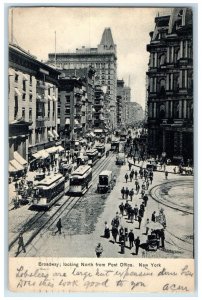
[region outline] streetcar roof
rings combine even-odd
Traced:
[[[86,151],[86,154],[94,154],[98,153],[97,149],[93,149]]]
[[[88,165],[82,165],[80,166],[75,170],[72,172],[71,176],[76,175],[82,175],[86,173],[87,171],[91,170],[91,167]]]
[[[47,178],[45,178],[38,183],[37,182],[37,187],[40,186],[48,186],[56,182],[57,181],[61,180],[59,179],[65,180],[65,179],[62,174],[54,174],[50,175],[45,177]]]
[[[105,145],[103,144],[101,145],[97,145],[96,148],[105,148]]]
[[[103,170],[99,175],[100,176],[111,176],[112,172],[112,171],[107,170]]]

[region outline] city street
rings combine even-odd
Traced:
[[[117,177],[116,185],[110,194],[98,194],[96,191],[97,178],[92,187],[73,208],[70,212],[65,211],[60,215],[62,222],[62,235],[56,234],[57,229],[55,223],[48,227],[43,229],[40,234],[35,237],[26,249],[26,254],[20,252],[20,256],[44,256],[91,257],[95,256],[95,248],[100,241],[104,249],[102,257],[135,257],[135,248],[129,249],[129,241],[126,242],[125,253],[121,253],[120,244],[112,242],[112,234],[109,239],[103,238],[104,230],[104,224],[106,220],[111,229],[111,221],[119,210],[119,205],[123,202],[120,191],[122,187],[135,188],[134,180],[126,184],[124,176],[129,171],[127,162],[124,166],[115,166],[115,155],[114,153],[107,168],[113,171]],[[165,248],[160,248],[156,251],[146,251],[140,247],[138,257],[159,257],[163,258],[176,257],[193,258],[193,176],[183,176],[172,172],[174,166],[167,166],[169,174],[167,181],[163,171],[154,172],[154,179],[148,190],[149,198],[140,230],[138,228],[138,222],[131,223],[125,215],[121,219],[121,224],[124,228],[133,229],[135,237],[139,236],[142,245],[146,242],[147,237],[145,234],[145,223],[147,218],[151,219],[153,211],[158,212],[162,207],[165,213],[167,226],[165,230]],[[134,195],[132,202],[132,206],[141,204],[142,200],[140,195]],[[143,162],[141,162],[133,169],[138,171]]]

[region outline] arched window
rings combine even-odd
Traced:
[[[165,57],[166,59],[165,54],[161,54],[163,55],[160,55],[159,60],[159,66],[166,64],[165,63]]]
[[[165,118],[165,106],[163,103],[161,106],[160,104],[159,115],[160,120],[161,119]]]

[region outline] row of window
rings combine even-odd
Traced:
[[[180,47],[177,47],[171,46],[167,48],[167,53],[156,53],[158,52],[152,53],[150,55],[150,66],[153,67],[158,67],[165,64],[166,62],[169,63],[177,63],[177,61],[181,58],[192,58],[193,53],[192,52],[192,46],[191,42],[187,41],[181,41],[180,43]]]
[[[187,100],[181,101],[167,101],[167,103],[158,105],[158,104],[154,102],[149,104],[149,117],[152,118],[157,118],[161,119],[166,118],[172,118],[176,119],[181,118],[185,118],[192,119],[193,117],[193,104],[190,102],[185,101]]]

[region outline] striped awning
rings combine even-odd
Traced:
[[[14,153],[14,159],[18,162],[23,166],[27,166],[27,162],[16,150]]]
[[[24,170],[24,168],[19,162],[14,159],[10,161],[11,166],[15,168],[17,170],[15,171],[20,171]]]

